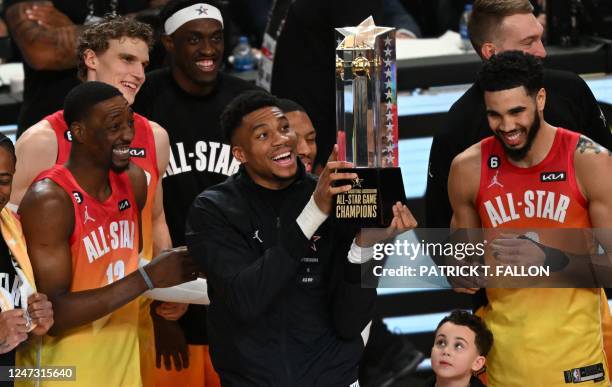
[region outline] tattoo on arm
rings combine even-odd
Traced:
[[[27,18],[25,11],[33,3],[27,2],[11,5],[7,10],[7,18],[10,31],[26,60],[30,62],[35,62],[39,59],[41,63],[44,62],[44,69],[53,70],[67,69],[75,66],[76,62],[76,49],[79,26],[75,25],[71,25],[52,28],[40,25],[36,22]]]
[[[596,154],[603,152],[607,152],[608,156],[612,157],[612,152],[604,147],[595,142],[587,137],[581,135],[576,148],[580,153],[584,153],[590,151]]]

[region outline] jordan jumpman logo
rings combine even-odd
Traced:
[[[497,170],[496,173],[491,180],[491,182],[488,186],[487,188],[491,188],[492,186],[497,185],[503,188],[504,186],[499,182],[498,178],[499,170]]]
[[[95,219],[91,217],[88,213],[88,208],[89,207],[85,206],[84,215],[84,224],[88,222],[88,221],[95,222]]]

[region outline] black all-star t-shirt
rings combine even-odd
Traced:
[[[196,96],[189,94],[179,87],[172,75],[169,68],[148,72],[146,80],[136,98],[133,108],[136,112],[157,123],[166,129],[169,137],[170,149],[169,165],[162,179],[165,217],[174,247],[185,245],[185,224],[188,211],[196,196],[206,189],[225,180],[229,176],[238,171],[239,162],[234,159],[219,122],[221,114],[230,101],[244,91],[255,88],[253,84],[220,72],[214,90],[206,96]],[[190,305],[189,309],[179,321],[184,330],[188,344],[207,344],[205,306]]]

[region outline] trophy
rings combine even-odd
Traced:
[[[336,49],[336,111],[338,160],[352,162],[355,168],[341,170],[341,172],[354,172],[359,176],[352,181],[352,189],[346,193],[338,194],[335,199],[333,213],[337,221],[358,224],[363,227],[381,227],[388,226],[393,218],[392,207],[397,201],[406,202],[400,167],[398,167],[398,134],[395,44],[395,29],[376,26],[371,16],[355,27],[336,28],[336,32],[338,45]]]

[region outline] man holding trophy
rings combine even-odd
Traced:
[[[351,191],[337,195],[335,202],[334,215],[338,221],[357,224],[363,227],[380,227],[389,225],[394,215],[392,209],[394,203],[405,201],[401,172],[398,166],[398,148],[395,49],[395,31],[391,28],[376,26],[370,16],[357,27],[336,28],[339,44],[336,50],[336,105],[337,139],[339,159],[351,162],[355,168],[350,171],[357,173],[358,177],[352,181]]]
[[[360,178],[354,163],[336,160],[339,152],[346,154],[345,148],[335,148],[318,180],[306,172],[296,153],[296,136],[275,97],[261,91],[251,91],[238,96],[227,108],[222,117],[222,124],[234,155],[242,164],[238,173],[199,195],[192,206],[188,217],[186,239],[190,251],[207,277],[211,302],[209,311],[210,347],[211,358],[224,386],[288,386],[358,386],[358,367],[364,343],[360,334],[371,319],[376,293],[374,288],[363,288],[360,282],[362,267],[373,255],[372,243],[353,227],[347,227],[330,217],[337,195],[351,192]],[[379,213],[392,213],[385,236],[415,228],[416,222],[407,207],[398,201]],[[355,101],[381,95],[372,92],[354,96]],[[381,106],[380,99],[364,102],[365,107]],[[373,131],[377,126],[373,124],[365,128],[359,127],[355,131]],[[358,126],[364,123],[356,118]]]

